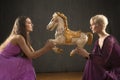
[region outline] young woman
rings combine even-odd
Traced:
[[[86,58],[87,58],[87,60],[85,68],[83,75],[83,80],[120,80],[120,46],[117,40],[113,36],[106,32],[106,28],[108,24],[108,20],[106,16],[102,15],[97,15],[93,16],[90,20],[90,26],[91,24],[90,28],[92,31],[92,32],[97,34],[99,38],[96,41],[94,45],[94,47],[92,53],[86,52],[88,51],[82,48],[76,48],[76,52]]]
[[[36,78],[35,72],[33,67],[32,64],[32,59],[35,58],[36,58],[42,55],[52,49],[53,46],[54,48],[54,44],[52,42],[48,41],[46,42],[45,46],[40,49],[36,51],[35,52],[30,43],[29,33],[32,31],[33,31],[33,26],[32,22],[30,18],[25,16],[21,16],[16,19],[14,24],[13,29],[9,37],[1,44],[0,49],[0,80],[35,80]]]

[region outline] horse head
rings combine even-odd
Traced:
[[[66,28],[67,28],[68,24],[67,23],[67,17],[62,13],[58,12],[54,12],[54,15],[53,13],[52,18],[47,26],[47,30],[53,31],[55,28],[59,27],[63,28],[61,27]]]

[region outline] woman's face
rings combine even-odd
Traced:
[[[99,33],[101,30],[100,26],[94,23],[95,22],[91,20],[90,23],[90,29],[91,29],[93,33]]]
[[[29,32],[33,31],[33,26],[32,22],[30,18],[27,18],[26,20],[26,24],[25,22],[27,32]]]

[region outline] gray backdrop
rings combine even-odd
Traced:
[[[118,2],[118,0],[1,0],[0,3],[0,34],[1,40],[0,38],[0,43],[2,43],[7,36],[8,36],[11,31],[14,21],[18,16],[29,16],[32,20],[34,24],[34,30],[31,34],[32,45],[35,50],[42,48],[47,40],[51,38],[54,38],[54,32],[56,31],[51,32],[46,30],[46,26],[49,22],[51,18],[53,13],[57,11],[64,13],[67,16],[68,20],[68,24],[70,29],[73,30],[83,30],[81,31],[86,32],[90,31],[89,26],[89,18],[97,14],[103,14],[107,16],[109,20],[108,31],[109,33],[114,35],[118,40],[120,40],[119,33],[120,35],[119,28],[118,30],[120,23],[119,24],[120,18],[120,5]],[[64,49],[64,53],[60,55],[61,54],[57,54],[52,51],[48,52],[40,57],[36,59],[33,60],[33,65],[35,68],[36,72],[58,72],[77,71],[83,71],[85,64],[86,60],[82,57],[78,55],[75,55],[72,57],[69,56],[69,52],[76,46],[59,46]],[[93,45],[89,46],[86,45],[85,48],[90,52],[91,52]],[[97,36],[95,34],[94,37],[93,43]]]

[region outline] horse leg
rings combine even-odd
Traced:
[[[63,49],[59,48],[56,46],[55,46],[51,49],[56,53],[63,53]],[[48,41],[51,41],[56,45],[59,43],[55,40],[57,39],[51,39]]]
[[[80,39],[79,37],[77,41],[76,39],[76,42],[77,48],[83,48],[87,42],[88,38],[87,35],[86,35],[83,33],[82,32]],[[70,52],[70,56],[73,56],[76,52],[77,54],[77,49],[74,49]]]
[[[78,49],[79,48],[83,48],[86,43],[87,42],[82,42],[84,43],[76,43]],[[77,49],[73,49],[70,53],[70,56],[73,56],[76,52],[77,54]]]
[[[55,46],[55,47],[52,48],[52,50],[56,53],[63,53],[63,49],[59,48]]]
[[[70,56],[73,56],[77,51],[78,50],[74,49],[70,52]]]

